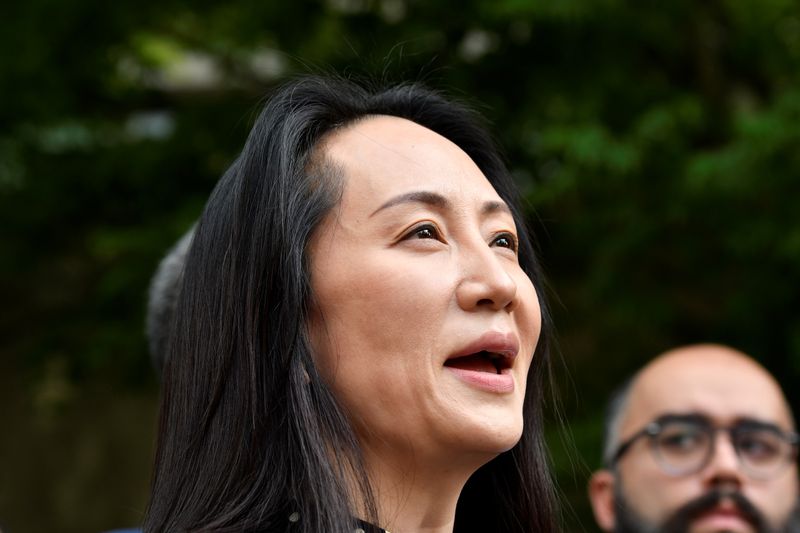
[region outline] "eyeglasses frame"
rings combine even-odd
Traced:
[[[616,451],[608,461],[609,467],[615,467],[618,462],[631,448],[635,442],[643,437],[650,438],[651,449],[656,456],[655,440],[663,429],[665,423],[679,421],[693,423],[707,427],[710,431],[712,439],[709,451],[706,456],[696,469],[678,474],[671,472],[657,460],[660,468],[668,474],[677,476],[688,475],[698,472],[704,468],[713,456],[714,445],[716,441],[716,434],[720,431],[726,431],[733,446],[740,464],[744,471],[748,470],[735,443],[734,436],[735,432],[742,429],[741,422],[728,426],[717,426],[713,424],[705,417],[701,415],[664,415],[649,423],[629,437],[618,446]],[[759,422],[758,425],[773,431],[791,446],[792,452],[787,458],[786,464],[796,461],[800,447],[800,434],[793,431],[785,431],[773,424],[767,424]]]

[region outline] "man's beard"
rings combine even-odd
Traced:
[[[744,496],[738,491],[714,489],[695,499],[688,502],[673,512],[666,520],[659,524],[649,522],[637,514],[622,493],[618,482],[615,489],[616,522],[615,533],[686,533],[695,519],[706,512],[712,509],[723,499],[727,499],[733,502],[738,510],[754,529],[756,533],[800,533],[800,500],[795,506],[783,525],[776,529],[770,527],[765,516]]]

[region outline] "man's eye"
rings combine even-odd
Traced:
[[[518,247],[516,238],[513,234],[509,233],[502,233],[497,235],[492,242],[492,245],[504,248],[507,248],[515,252],[516,252]]]
[[[738,442],[738,450],[752,460],[768,460],[781,454],[781,444],[777,436],[766,432],[759,433],[745,434],[739,437]]]
[[[660,446],[664,449],[674,453],[690,451],[704,445],[706,439],[703,434],[692,431],[677,431],[662,435],[659,440]]]

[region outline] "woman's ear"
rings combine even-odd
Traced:
[[[615,513],[616,509],[614,498],[615,491],[614,490],[615,478],[612,472],[605,469],[597,471],[591,476],[588,487],[589,497],[597,523],[605,531],[613,531],[615,527],[616,519]]]

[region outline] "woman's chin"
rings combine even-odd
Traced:
[[[496,420],[493,424],[484,423],[465,431],[460,441],[459,446],[464,452],[484,456],[489,460],[496,456],[513,448],[520,440],[522,433],[522,423],[510,421],[506,424],[498,424]]]

